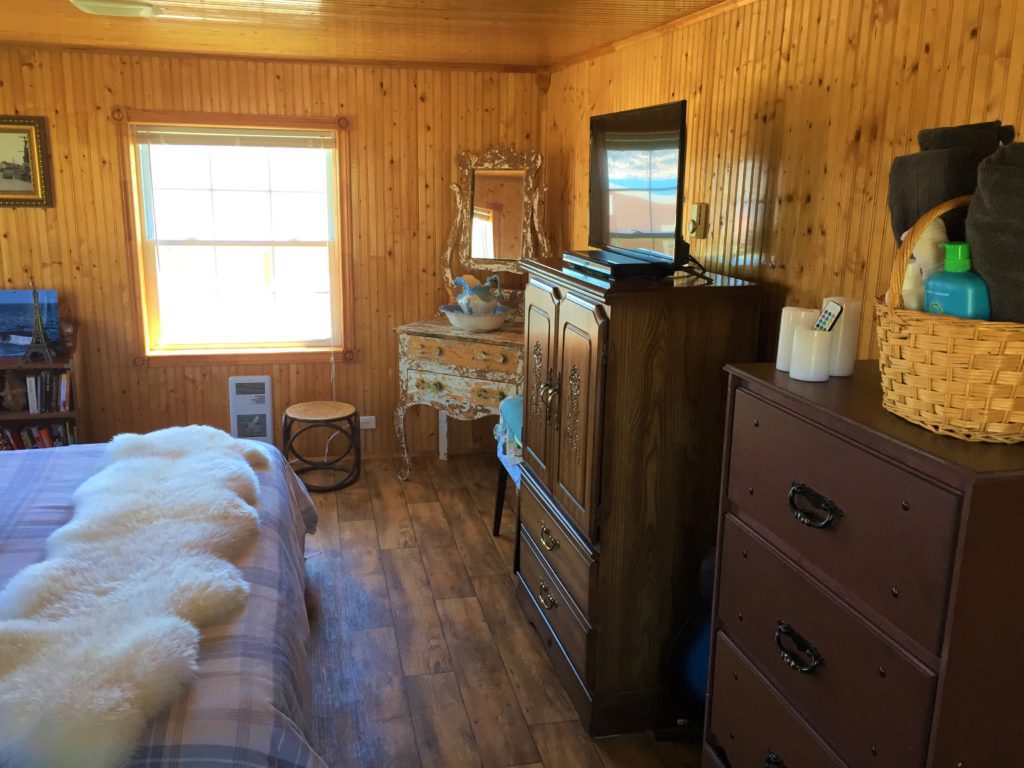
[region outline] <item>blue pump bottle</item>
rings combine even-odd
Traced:
[[[970,269],[972,265],[969,243],[948,242],[944,244],[946,250],[944,271],[932,274],[927,279],[925,285],[925,309],[930,313],[949,315],[961,318],[988,320],[990,316],[990,304],[987,286],[982,278]]]

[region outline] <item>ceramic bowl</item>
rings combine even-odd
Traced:
[[[457,305],[442,305],[439,310],[449,319],[452,326],[460,330],[476,332],[487,332],[499,330],[507,320],[508,312],[505,307],[498,306],[489,314],[469,314],[465,312]]]

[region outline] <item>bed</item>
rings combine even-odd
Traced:
[[[273,450],[269,470],[260,471],[260,531],[257,546],[238,563],[252,589],[243,612],[204,631],[199,656],[199,674],[182,697],[147,726],[126,768],[162,766],[265,766],[325,768],[306,737],[305,714],[310,701],[307,647],[309,632],[304,599],[304,536],[316,528],[316,512],[310,497],[277,450]],[[0,452],[0,589],[23,567],[44,559],[46,537],[72,517],[71,496],[77,486],[103,466],[106,445],[85,445],[46,450]]]

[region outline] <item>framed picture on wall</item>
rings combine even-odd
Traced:
[[[49,169],[49,154],[45,118],[3,115],[0,119],[0,206],[25,206],[48,207],[52,205],[52,194]]]

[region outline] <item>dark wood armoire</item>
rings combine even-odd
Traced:
[[[669,715],[666,664],[674,639],[695,605],[699,564],[714,543],[723,432],[726,363],[755,358],[760,289],[743,281],[716,276],[710,284],[690,276],[654,281],[587,282],[546,264],[526,262],[529,279],[525,300],[524,462],[517,561],[520,603],[540,634],[587,727],[595,735],[649,727]]]

